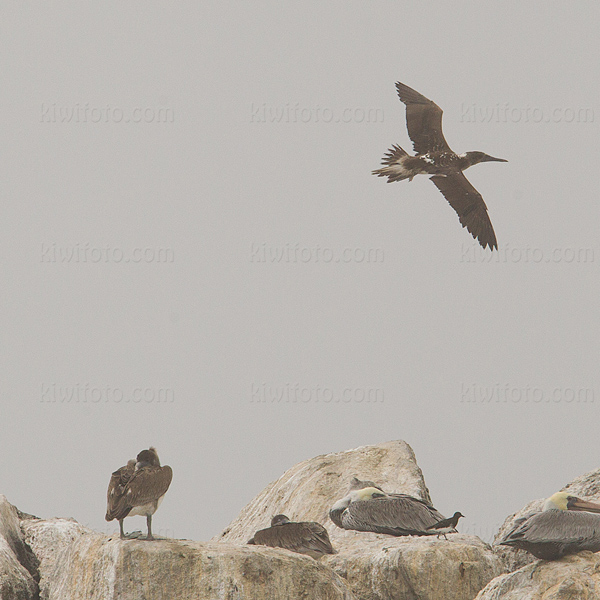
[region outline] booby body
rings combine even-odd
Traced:
[[[388,183],[406,179],[410,181],[418,174],[428,175],[458,215],[461,223],[484,248],[497,249],[496,237],[482,197],[464,176],[463,171],[473,165],[487,161],[508,162],[477,151],[457,154],[451,150],[444,137],[442,130],[442,109],[433,102],[411,88],[399,82],[395,84],[399,98],[406,106],[407,127],[416,155],[412,157],[398,145],[393,145],[382,160],[382,168],[372,171],[375,175],[388,178]]]
[[[130,460],[126,466],[119,469],[112,474],[107,493],[107,510],[105,518],[108,522],[116,518],[119,522],[121,539],[127,538],[123,528],[123,519],[128,516],[146,516],[148,530],[146,539],[153,540],[151,526],[152,516],[160,505],[170,485],[172,478],[172,469],[168,466],[161,467],[157,452],[153,446],[139,453],[136,460]]]
[[[247,544],[262,545],[283,548],[291,551],[308,555],[316,560],[325,554],[334,554],[335,552],[331,544],[327,531],[321,524],[314,522],[291,522],[287,516],[280,514],[272,518],[271,527],[257,531],[253,537],[249,540]]]
[[[553,560],[584,550],[595,552],[600,551],[600,515],[595,513],[600,513],[600,504],[583,500],[567,492],[557,492],[545,501],[541,512],[535,512],[516,520],[512,528],[498,544],[524,549],[540,559]]]

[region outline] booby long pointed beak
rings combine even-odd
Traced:
[[[505,159],[503,159],[494,157],[487,155],[486,154],[486,158],[481,162],[495,161],[496,162],[509,162]]]
[[[568,510],[584,511],[598,513],[600,513],[600,504],[584,500],[577,498],[570,502],[568,506]]]

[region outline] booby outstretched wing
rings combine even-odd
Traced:
[[[461,171],[456,171],[444,176],[435,176],[429,177],[456,212],[460,222],[479,243],[485,249],[488,245],[492,250],[497,248],[497,240],[488,214],[487,207],[481,195],[468,180]]]
[[[413,89],[397,81],[396,87],[399,98],[406,106],[406,117],[408,133],[413,143],[414,151],[418,154],[426,154],[433,151],[451,151],[444,137],[442,130],[442,119],[443,111],[438,105]]]

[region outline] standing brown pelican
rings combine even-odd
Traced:
[[[151,528],[152,516],[162,501],[172,479],[172,469],[168,466],[161,467],[157,452],[153,446],[148,449],[141,451],[137,456],[137,460],[129,460],[126,466],[120,468],[112,474],[107,493],[107,510],[105,518],[108,522],[117,518],[119,522],[121,540],[126,538],[123,527],[124,517],[137,515],[146,516],[148,532],[146,539],[153,540]]]
[[[445,139],[442,130],[442,109],[433,102],[409,87],[399,82],[395,84],[399,98],[406,106],[406,117],[408,133],[417,156],[408,155],[399,145],[393,145],[382,160],[383,167],[372,172],[376,175],[388,178],[388,183],[407,179],[411,180],[418,174],[431,175],[431,179],[458,215],[460,222],[479,242],[483,248],[497,249],[497,241],[483,198],[465,177],[462,171],[475,164],[489,161],[508,162],[503,159],[493,157],[478,151],[457,154],[452,151]]]
[[[460,518],[465,517],[459,512],[455,512],[453,516],[447,519],[444,519],[426,528],[426,531],[432,534],[437,534],[438,540],[442,534],[447,541],[447,533],[458,533],[456,529],[457,524]]]
[[[514,526],[505,536],[499,544],[526,550],[538,558],[546,560],[554,560],[583,550],[600,551],[600,516],[591,513],[600,513],[600,504],[583,500],[566,492],[557,492],[545,501],[541,512],[530,514],[516,520]]]
[[[316,560],[325,554],[334,554],[335,552],[331,544],[327,531],[321,524],[314,522],[291,522],[286,515],[280,514],[272,518],[271,527],[257,531],[253,537],[249,540],[248,544],[262,545],[283,548],[291,551],[309,555]]]
[[[445,518],[441,513],[424,501],[406,494],[388,494],[370,482],[362,482],[354,477],[350,487],[350,491],[345,497],[334,504],[329,513],[331,520],[339,527],[344,529],[382,533],[396,536],[413,535],[428,535],[426,531],[427,527],[434,525]]]

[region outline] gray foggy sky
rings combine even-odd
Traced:
[[[2,31],[3,59],[0,251],[3,352],[0,489],[18,508],[42,517],[65,516],[106,532],[118,527],[104,522],[106,488],[111,472],[150,444],[174,471],[173,484],[154,520],[155,533],[204,540],[220,532],[252,497],[296,462],[316,455],[401,438],[414,448],[436,507],[444,514],[465,513],[460,530],[489,538],[505,516],[529,500],[550,495],[574,477],[599,466],[597,433],[600,404],[598,323],[598,125],[600,118],[597,54],[598,4],[455,2],[151,3],[125,2],[12,3],[5,6]],[[475,165],[466,175],[486,200],[500,246],[497,255],[481,252],[437,189],[425,177],[389,185],[370,174],[393,142],[412,150],[394,83],[399,79],[443,107],[445,137],[455,151],[481,150],[510,162]],[[128,530],[144,526],[140,518],[125,523]]]

